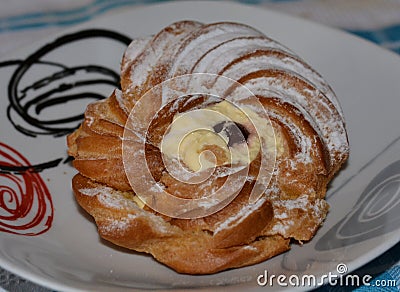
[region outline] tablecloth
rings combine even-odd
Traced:
[[[64,28],[90,20],[112,12],[124,7],[136,7],[162,1],[152,0],[83,0],[79,1],[65,0],[0,0],[0,57],[5,54],[48,35],[62,31]],[[375,43],[400,55],[400,0],[245,0],[238,0],[238,2],[283,12],[305,18],[350,32]],[[379,257],[358,270],[359,274],[367,273],[373,276],[375,283],[387,283],[392,280],[397,281],[396,287],[375,286],[374,291],[400,291],[400,286],[400,243]],[[7,291],[50,291],[45,288],[30,282],[3,269],[0,269],[0,286]],[[345,291],[346,287],[323,286],[317,290],[324,291]],[[361,286],[356,291],[370,291],[371,287]]]

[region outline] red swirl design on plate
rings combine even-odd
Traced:
[[[8,172],[0,173],[0,231],[16,234],[33,236],[41,234],[50,229],[53,219],[53,206],[51,197],[46,185],[38,173],[27,170],[23,172],[17,173]],[[6,167],[12,168],[25,167],[30,165],[29,161],[14,149],[5,144],[0,142],[0,165]]]

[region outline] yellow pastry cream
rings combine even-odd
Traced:
[[[141,198],[136,195],[135,195],[130,198],[136,203],[139,208],[143,209],[146,204],[143,202]]]
[[[240,109],[230,102],[225,100],[199,110],[176,114],[161,143],[161,152],[169,158],[174,159],[178,159],[184,163],[186,167],[195,172],[205,170],[217,166],[229,164],[234,165],[248,165],[256,158],[259,153],[261,148],[260,137],[262,138],[267,149],[275,151],[278,156],[283,150],[282,139],[279,135],[275,136],[271,124],[248,107],[242,105]]]

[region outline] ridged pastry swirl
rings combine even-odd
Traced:
[[[89,105],[85,113],[85,119],[80,128],[68,137],[69,154],[75,157],[74,165],[80,173],[73,178],[73,188],[78,202],[96,221],[100,235],[115,244],[139,251],[150,253],[159,261],[182,273],[199,274],[212,273],[230,268],[244,266],[259,262],[287,250],[291,238],[301,241],[310,240],[323,221],[328,211],[328,206],[324,199],[327,184],[348,157],[349,148],[343,115],[333,91],[320,75],[293,52],[253,28],[242,24],[225,22],[209,24],[204,24],[192,21],[182,21],[170,25],[152,37],[133,40],[123,56],[121,67],[121,91],[115,90],[109,98]],[[260,157],[251,161],[248,177],[237,197],[220,211],[202,218],[192,219],[171,218],[142,205],[135,194],[125,172],[122,154],[125,125],[134,106],[149,90],[171,78],[193,73],[207,73],[221,75],[238,82],[250,90],[258,99],[267,113],[282,149],[277,156],[269,186],[256,202],[250,203],[248,199],[260,166]],[[188,100],[166,109],[150,126],[145,149],[147,162],[155,181],[177,196],[188,198],[205,196],[223,184],[226,178],[213,174],[206,182],[196,185],[195,192],[192,185],[179,182],[168,173],[163,162],[160,144],[175,114],[201,107],[208,102],[203,96],[191,104]],[[237,88],[230,88],[231,95]]]

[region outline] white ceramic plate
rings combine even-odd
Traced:
[[[400,163],[398,159],[400,148],[400,116],[398,112],[400,105],[400,57],[367,42],[344,33],[302,20],[261,9],[229,3],[213,2],[179,2],[129,10],[76,27],[63,34],[68,36],[54,42],[58,36],[49,38],[6,58],[15,62],[3,63],[0,72],[1,95],[0,104],[0,157],[3,167],[0,176],[0,257],[0,266],[37,283],[58,290],[71,290],[121,291],[125,289],[209,287],[219,285],[231,285],[233,289],[266,289],[257,285],[257,277],[267,271],[271,275],[312,275],[320,277],[330,272],[338,274],[337,265],[344,262],[350,272],[373,259],[398,242],[400,237]],[[109,69],[118,73],[119,62],[127,40],[116,35],[96,32],[103,37],[90,38],[95,32],[77,33],[87,29],[106,29],[124,34],[132,38],[155,33],[164,26],[181,19],[192,19],[209,22],[230,20],[245,23],[255,27],[294,50],[325,76],[338,95],[345,113],[351,146],[351,157],[344,170],[335,178],[328,191],[328,200],[332,208],[325,223],[311,242],[300,246],[294,245],[291,251],[254,266],[203,276],[180,275],[147,256],[117,248],[99,239],[95,226],[89,217],[80,210],[74,200],[70,185],[75,171],[66,160],[65,133],[79,123],[73,118],[82,114],[85,105],[90,99],[71,99],[65,103],[67,97],[92,94],[93,98],[109,95],[117,79]],[[15,167],[29,164],[41,172],[34,174],[21,167],[19,175]],[[278,283],[271,288],[280,289]],[[9,169],[3,165],[9,162]]]

